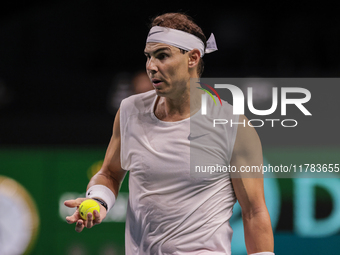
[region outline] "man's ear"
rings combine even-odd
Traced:
[[[194,49],[190,51],[188,55],[189,57],[189,63],[188,61],[189,65],[188,64],[189,68],[193,68],[198,65],[198,64],[200,60],[200,55],[201,55],[199,50],[198,49]]]

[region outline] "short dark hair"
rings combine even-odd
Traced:
[[[150,26],[150,28],[154,26],[159,26],[166,27],[183,31],[192,34],[196,36],[202,40],[204,44],[204,51],[206,47],[206,38],[201,28],[195,23],[191,17],[183,13],[166,13],[161,15],[160,15],[152,19]],[[201,58],[198,64],[197,72],[199,76],[201,76],[203,72],[204,68],[204,63],[202,58]]]

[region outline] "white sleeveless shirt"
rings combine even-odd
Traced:
[[[208,159],[210,163],[229,165],[236,136],[237,125],[220,125],[214,128],[211,123],[214,116],[224,116],[236,122],[239,116],[232,116],[232,106],[223,101],[223,106],[214,106],[212,100],[208,100],[208,113],[202,117],[200,111],[190,118],[175,122],[167,122],[159,120],[154,114],[154,108],[157,96],[154,90],[145,93],[132,96],[122,101],[120,109],[121,155],[121,165],[123,169],[130,171],[129,178],[129,198],[126,221],[125,243],[127,255],[160,254],[231,254],[230,244],[233,232],[229,224],[233,206],[236,201],[229,174],[204,176],[192,174],[195,168],[194,164],[200,166]],[[190,130],[190,124],[201,126]],[[213,131],[219,135],[211,136],[209,131]],[[195,142],[200,140],[200,146],[195,146]],[[196,130],[204,130],[202,135]]]

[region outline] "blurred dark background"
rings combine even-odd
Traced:
[[[340,50],[339,15],[334,15],[337,9],[330,7],[326,8],[289,2],[279,2],[274,5],[225,3],[219,6],[210,5],[206,3],[171,2],[173,7],[167,7],[163,4],[149,1],[141,2],[93,1],[57,1],[27,1],[22,4],[17,1],[8,2],[0,10],[0,146],[15,145],[106,145],[110,137],[114,115],[121,99],[128,94],[121,85],[122,81],[128,83],[131,76],[136,72],[145,68],[145,57],[143,52],[150,19],[158,14],[176,11],[184,12],[192,16],[208,37],[212,31],[215,35],[219,51],[205,56],[205,68],[204,77],[338,77],[340,68]]]

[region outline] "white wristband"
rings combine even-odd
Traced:
[[[89,188],[86,193],[86,198],[99,198],[105,201],[106,202],[108,207],[107,212],[112,208],[114,204],[116,199],[114,193],[107,187],[103,185],[94,185]]]
[[[272,252],[261,252],[257,253],[253,253],[249,255],[276,255]]]

